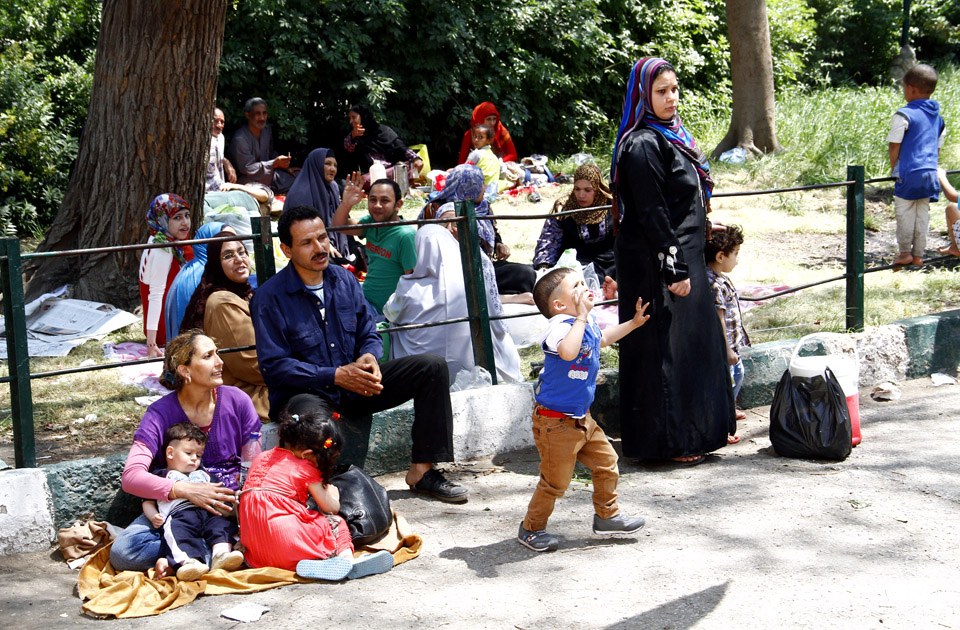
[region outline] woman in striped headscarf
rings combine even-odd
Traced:
[[[725,339],[706,275],[704,248],[709,200],[713,187],[707,160],[678,117],[679,87],[674,67],[661,58],[643,58],[634,67],[629,77],[611,170],[618,235],[615,246],[618,275],[621,321],[629,321],[639,296],[650,303],[650,322],[620,341],[620,402],[623,455],[643,459],[660,459],[690,465],[704,461],[704,455],[725,445],[736,429],[734,400],[726,359]]]

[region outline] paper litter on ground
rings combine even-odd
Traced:
[[[230,619],[242,622],[253,622],[258,621],[265,612],[269,612],[269,608],[265,606],[251,602],[244,602],[236,606],[226,609],[221,612],[221,616]]]
[[[935,387],[936,386],[949,385],[953,385],[958,382],[952,377],[946,374],[937,372],[930,375],[930,377]]]
[[[32,357],[66,357],[72,349],[91,339],[103,339],[107,334],[139,321],[134,315],[108,304],[63,298],[68,286],[63,286],[55,291],[41,296],[25,306],[25,311],[28,341],[28,355]],[[7,347],[4,339],[0,344],[0,359],[7,359]],[[5,334],[4,322],[0,316],[0,335]]]

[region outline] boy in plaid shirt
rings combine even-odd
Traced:
[[[730,369],[735,399],[738,395],[744,378],[744,369],[740,354],[741,349],[750,345],[749,339],[743,326],[739,299],[733,283],[726,274],[732,271],[738,263],[740,247],[743,242],[743,231],[739,226],[731,225],[724,229],[713,231],[705,246],[705,257],[707,261],[707,275],[714,294],[717,312],[725,331],[727,343],[727,358]],[[736,420],[743,420],[746,416],[744,412],[738,408],[736,412]],[[739,437],[732,435],[728,437],[728,443],[736,443],[740,441]]]

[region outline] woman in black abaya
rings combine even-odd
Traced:
[[[616,263],[619,273],[620,321],[631,319],[639,296],[651,302],[650,321],[620,341],[620,402],[623,455],[634,458],[669,460],[687,465],[703,462],[705,454],[726,445],[728,433],[735,434],[735,408],[725,349],[725,339],[707,279],[703,249],[707,227],[706,214],[713,185],[706,159],[677,116],[679,89],[675,69],[663,59],[649,58],[639,60],[630,74],[611,172],[619,231],[615,246]]]

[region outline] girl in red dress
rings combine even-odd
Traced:
[[[294,415],[284,411],[280,417],[279,435],[282,446],[266,451],[254,459],[242,491],[239,512],[241,541],[246,549],[246,562],[253,568],[268,566],[297,571],[300,576],[331,580],[360,577],[387,571],[393,566],[392,556],[385,551],[363,556],[353,562],[354,550],[349,530],[343,519],[336,514],[340,507],[338,488],[329,482],[343,446],[342,435],[330,409],[315,413]],[[308,496],[313,498],[320,511],[307,508]]]

